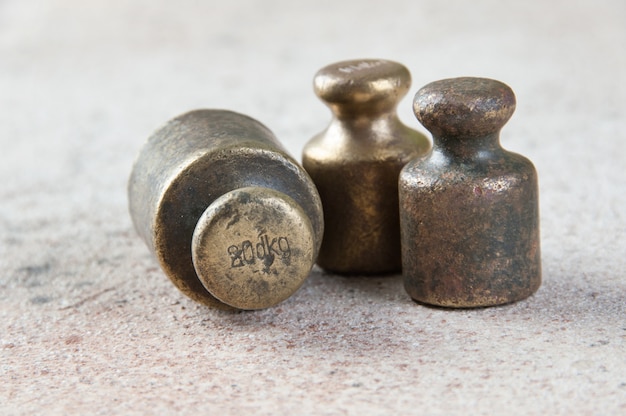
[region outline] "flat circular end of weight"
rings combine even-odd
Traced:
[[[297,290],[308,276],[315,260],[314,232],[310,221],[300,206],[290,197],[273,189],[258,187],[246,187],[229,192],[214,201],[205,211],[196,225],[192,242],[192,259],[198,277],[207,290],[220,301],[236,308],[250,310],[271,307],[286,299]]]
[[[441,80],[430,83],[423,87],[416,93],[413,104],[413,109],[418,120],[430,131],[436,136],[456,137],[461,138],[482,137],[496,133],[503,127],[513,114],[516,104],[515,94],[508,85],[493,79],[470,77],[461,77]]]

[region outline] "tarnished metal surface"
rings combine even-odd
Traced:
[[[135,227],[174,284],[184,293],[195,300],[214,307],[253,309],[269,307],[285,299],[299,287],[308,275],[321,244],[323,229],[322,209],[318,194],[310,178],[294,159],[290,157],[265,126],[247,116],[223,110],[197,110],[175,118],[153,134],[142,149],[132,171],[128,187],[130,211]]]
[[[541,283],[538,189],[536,172],[531,162],[523,156],[503,150],[499,142],[499,131],[513,114],[516,105],[513,90],[499,81],[477,78],[457,78],[433,82],[420,89],[414,98],[414,111],[420,122],[434,135],[433,150],[425,157],[407,164],[399,178],[403,257],[404,286],[411,297],[419,302],[448,307],[477,307],[503,304],[526,298],[536,291]]]
[[[322,246],[317,262],[323,269],[344,274],[375,274],[400,272],[401,261],[397,182],[400,170],[409,161],[427,151],[431,145],[426,137],[402,124],[396,114],[397,103],[408,91],[411,81],[409,70],[399,63],[382,60],[355,60],[336,63],[321,69],[314,77],[314,92],[332,109],[333,117],[329,126],[306,145],[303,154],[303,165],[314,181],[322,198],[326,228]]]

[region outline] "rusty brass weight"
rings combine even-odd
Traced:
[[[132,171],[128,187],[130,211],[135,227],[173,283],[184,293],[196,301],[219,308],[258,309],[272,306],[286,299],[301,286],[313,266],[322,240],[323,222],[321,203],[313,182],[302,168],[284,149],[269,130],[259,122],[241,114],[222,110],[197,110],[174,118],[152,135],[142,149]]]
[[[397,104],[410,88],[411,78],[408,69],[399,63],[383,60],[353,60],[335,63],[319,70],[314,78],[314,92],[331,109],[333,117],[328,127],[308,142],[303,152],[303,165],[317,186],[322,200],[326,227],[322,245],[317,262],[323,269],[340,274],[381,274],[399,272],[401,268],[400,229],[398,207],[398,175],[405,164],[428,150],[431,144],[426,137],[402,124],[396,113]]]
[[[400,207],[401,211],[403,272],[406,292],[417,302],[447,307],[482,307],[508,303],[523,299],[534,293],[541,284],[538,190],[536,171],[532,163],[523,156],[505,150],[500,146],[499,132],[514,112],[516,103],[514,93],[507,85],[494,80],[478,78],[457,78],[432,82],[418,91],[414,100],[414,110],[418,119],[433,135],[434,143],[432,151],[425,157],[409,163],[400,174]]]

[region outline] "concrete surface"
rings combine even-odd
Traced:
[[[541,1],[280,1],[149,1],[3,0],[0,5],[0,414],[570,414],[593,415],[626,414],[626,108],[626,3],[621,0]],[[357,57],[380,57],[404,62],[414,75],[411,95],[425,83],[445,77],[471,75],[497,78],[514,87],[519,108],[501,135],[504,146],[534,160],[540,175],[544,283],[536,295],[526,301],[499,308],[451,311],[418,306],[403,292],[401,277],[348,278],[326,275],[316,269],[300,292],[274,309],[245,313],[217,312],[195,304],[174,290],[131,227],[124,190],[132,161],[145,138],[165,120],[195,107],[226,108],[247,114],[267,124],[297,157],[306,141],[326,126],[330,113],[312,94],[311,79],[316,70],[330,62]],[[400,105],[401,119],[423,132],[411,113],[409,96]]]

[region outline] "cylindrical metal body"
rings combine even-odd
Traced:
[[[197,110],[176,117],[152,135],[142,149],[132,171],[128,188],[130,213],[136,229],[173,283],[184,293],[193,299],[210,306],[255,309],[269,307],[287,298],[303,283],[313,265],[321,243],[323,231],[322,209],[318,193],[308,175],[284,149],[266,127],[247,116],[224,110]]]
[[[321,69],[314,78],[315,93],[332,109],[333,117],[329,126],[306,145],[303,154],[303,165],[314,181],[322,199],[326,227],[323,242],[317,262],[323,269],[342,274],[378,274],[400,272],[401,261],[397,182],[400,170],[409,161],[426,152],[430,145],[427,137],[403,125],[396,115],[397,102],[408,92],[411,81],[409,72],[402,64],[381,60],[356,60],[336,63]]]
[[[413,299],[423,303],[447,307],[481,307],[508,303],[528,297],[538,289],[541,279],[538,191],[537,175],[533,164],[523,156],[503,150],[499,142],[499,132],[515,110],[515,96],[509,87],[497,81],[478,78],[458,78],[434,82],[419,90],[414,99],[414,110],[418,119],[434,136],[433,150],[425,157],[411,162],[402,170],[399,181],[403,258],[403,273],[406,290]]]

